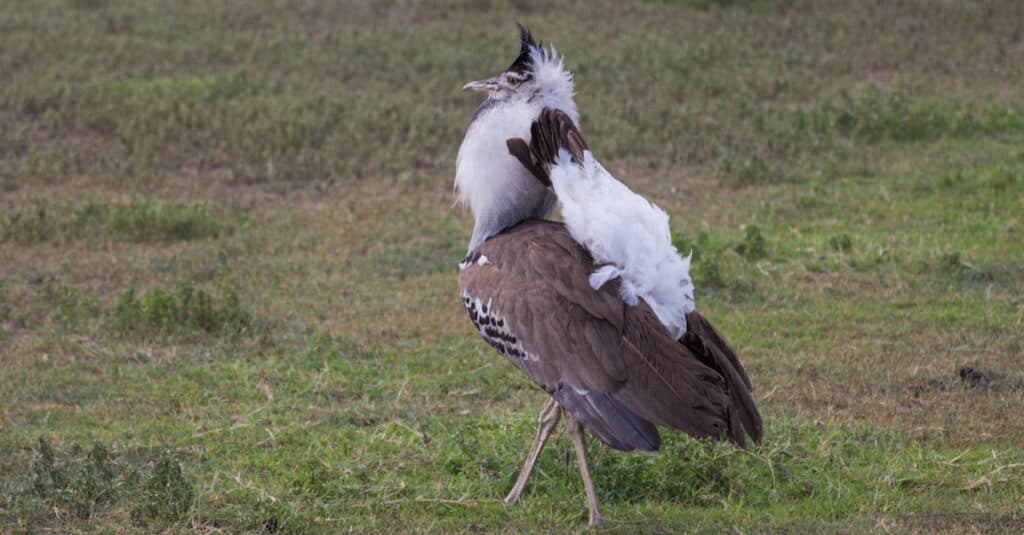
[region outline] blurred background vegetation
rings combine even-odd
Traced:
[[[592,445],[598,489],[611,529],[626,532],[695,530],[1011,531],[1024,529],[1024,371],[1024,89],[1024,4],[1012,0],[932,1],[689,0],[633,2],[425,2],[0,0],[0,517],[7,531],[561,531],[582,529],[587,511],[565,438],[547,451],[521,507],[500,506],[523,457],[543,395],[477,338],[456,297],[454,272],[472,227],[468,214],[451,206],[455,151],[480,96],[461,93],[461,84],[502,71],[518,51],[514,20],[556,45],[575,75],[583,131],[598,157],[614,174],[670,212],[678,247],[693,251],[699,307],[730,337],[751,373],[767,423],[766,444],[749,453],[667,432],[660,456],[623,454]]]

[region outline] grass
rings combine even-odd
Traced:
[[[31,511],[32,506],[44,505],[49,509],[65,512],[74,519],[85,521],[124,501],[133,504],[130,515],[134,527],[147,526],[155,520],[178,522],[191,508],[195,493],[191,483],[186,479],[177,460],[166,454],[157,458],[148,470],[144,465],[141,469],[127,463],[114,463],[110,451],[98,440],[87,453],[78,444],[73,444],[68,452],[57,452],[45,438],[40,438],[31,473],[33,483],[32,492],[22,496],[30,496],[26,510]],[[46,516],[45,509],[35,513]]]
[[[501,506],[525,454],[544,395],[477,338],[456,297],[454,273],[473,222],[450,203],[455,150],[477,100],[457,88],[506,67],[515,49],[513,20],[523,21],[543,40],[553,40],[576,75],[584,134],[607,168],[670,212],[677,246],[692,253],[699,308],[730,338],[750,372],[767,426],[764,444],[747,451],[667,432],[659,455],[623,454],[591,442],[594,474],[610,532],[827,531],[1020,531],[1024,525],[1023,377],[1019,364],[1024,345],[1024,109],[1020,101],[1024,8],[1011,1],[867,3],[788,1],[689,1],[566,5],[557,15],[535,2],[454,7],[447,3],[224,2],[207,5],[55,0],[3,3],[0,19],[0,123],[0,492],[4,532],[229,532],[582,531],[587,515],[568,439],[559,435],[544,454],[520,507]],[[963,365],[985,374],[985,382],[960,379]]]
[[[84,239],[96,241],[165,242],[191,240],[218,236],[231,231],[233,227],[211,214],[208,206],[202,202],[181,203],[137,199],[127,203],[115,203],[96,201],[74,204],[65,203],[49,204],[39,201],[20,207],[14,207],[0,224],[0,241],[16,242],[23,245],[35,242],[50,242],[60,239]]]
[[[125,333],[151,330],[162,334],[178,330],[196,330],[214,334],[228,334],[241,332],[251,326],[251,314],[241,306],[237,292],[227,291],[222,303],[216,303],[209,293],[201,289],[196,289],[188,285],[183,285],[171,293],[157,286],[138,297],[133,288],[127,289],[119,298],[109,314],[111,323],[115,328]]]

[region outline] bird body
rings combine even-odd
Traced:
[[[594,259],[561,223],[529,219],[489,239],[466,258],[460,266],[459,280],[464,307],[483,338],[551,395],[601,441],[618,450],[656,450],[661,442],[654,424],[678,428],[698,437],[730,438],[742,445],[745,432],[757,437],[761,430],[749,392],[749,380],[736,360],[724,356],[733,353],[725,344],[699,340],[698,332],[680,342],[663,327],[651,307],[642,298],[633,306],[621,300],[618,278],[595,290],[587,281]],[[696,311],[688,316],[700,324],[707,324]]]
[[[511,67],[498,76],[465,85],[489,94],[471,122],[459,152],[455,182],[459,200],[470,207],[476,221],[467,256],[458,266],[462,302],[481,337],[552,396],[540,417],[538,433],[506,504],[516,503],[554,425],[564,415],[583,477],[592,525],[603,523],[589,470],[582,430],[586,429],[608,446],[621,450],[657,450],[661,441],[656,425],[678,428],[696,437],[726,438],[744,446],[747,436],[760,440],[761,420],[751,396],[751,383],[734,352],[708,321],[695,311],[688,259],[680,256],[672,244],[667,214],[617,180],[597,162],[578,129],[572,78],[552,49],[544,50],[521,28],[521,52]],[[558,200],[566,224],[545,220]]]

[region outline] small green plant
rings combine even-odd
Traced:
[[[703,260],[697,267],[694,274],[694,281],[701,286],[717,288],[726,288],[729,284],[725,272],[724,261],[720,253],[713,253],[705,256]]]
[[[698,257],[698,253],[695,248],[695,240],[693,240],[684,234],[678,231],[672,231],[671,234],[673,246],[677,249],[678,252],[684,256],[688,255],[692,253],[692,260],[696,260]]]
[[[698,288],[732,289],[748,289],[750,284],[741,277],[737,263],[739,257],[733,252],[734,247],[722,240],[714,238],[706,232],[701,230],[693,240],[678,232],[673,233],[673,243],[679,252],[685,255],[692,251],[691,277]],[[745,247],[757,247],[755,238],[751,238],[753,246],[749,244]]]
[[[963,262],[959,251],[954,251],[949,253],[943,254],[939,257],[939,262],[943,269],[951,273],[955,273],[960,271],[966,267]]]
[[[137,242],[185,241],[220,236],[226,229],[225,225],[214,219],[204,202],[182,203],[159,201],[135,201],[127,204],[100,205],[105,230],[114,237]]]
[[[80,518],[89,518],[95,510],[114,501],[119,490],[115,479],[118,474],[117,468],[112,464],[108,450],[101,442],[96,441],[86,455],[78,444],[73,445],[68,455],[60,456],[46,438],[40,437],[38,441],[38,449],[32,465],[33,489],[37,496],[49,502],[55,507],[65,510]]]
[[[847,234],[844,233],[830,236],[827,241],[828,247],[834,251],[847,253],[851,251],[853,247],[853,239]]]
[[[252,314],[243,306],[237,292],[228,288],[220,299],[216,299],[206,291],[184,283],[172,292],[159,287],[152,288],[139,296],[132,287],[124,291],[110,312],[113,323],[122,333],[135,332],[155,332],[165,334],[187,331],[197,331],[209,333],[239,333],[251,324]]]
[[[194,488],[190,480],[186,478],[177,460],[169,454],[165,454],[158,458],[152,470],[146,477],[139,490],[138,502],[131,512],[132,519],[138,524],[144,524],[149,520],[158,519],[170,522],[180,521],[191,509],[196,496]],[[135,476],[134,480],[139,482],[139,476]]]
[[[168,522],[178,522],[191,510],[196,495],[192,482],[183,472],[177,460],[171,454],[163,454],[156,460],[151,469],[116,462],[107,446],[96,440],[88,453],[75,443],[65,452],[60,452],[45,437],[40,437],[31,468],[32,487],[30,491],[34,499],[43,501],[48,511],[59,516],[70,515],[80,519],[87,519],[102,511],[126,505],[130,508],[132,519],[138,524],[144,524],[151,520],[157,519]]]
[[[753,261],[759,260],[767,257],[767,243],[759,227],[755,225],[749,225],[744,230],[744,234],[742,240],[735,247],[736,252],[748,260]]]

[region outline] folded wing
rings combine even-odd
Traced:
[[[657,450],[660,440],[654,424],[679,428],[697,437],[712,436],[745,444],[744,433],[760,438],[760,419],[750,397],[746,375],[722,339],[708,336],[708,330],[690,333],[680,342],[672,338],[651,308],[642,300],[630,307],[618,295],[618,279],[595,290],[587,281],[594,262],[588,251],[573,239],[563,224],[544,221],[526,221],[490,239],[470,254],[461,266],[459,281],[465,307],[482,337],[553,396],[568,411],[603,442],[617,449]],[[693,312],[689,322],[696,328],[706,322]]]

